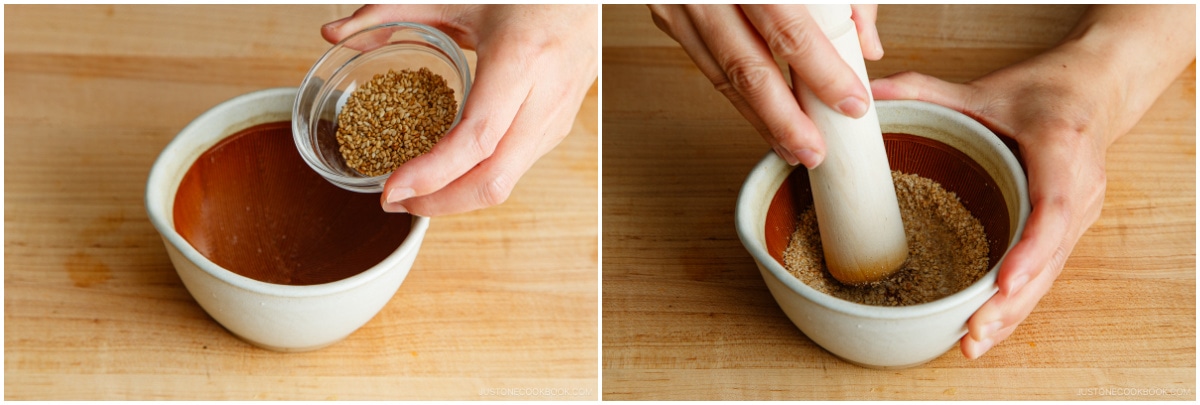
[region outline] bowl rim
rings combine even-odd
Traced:
[[[999,155],[1007,170],[1013,174],[1019,202],[1017,226],[1012,232],[1013,237],[999,261],[980,279],[963,290],[937,300],[916,305],[892,307],[866,305],[845,300],[819,292],[793,276],[766,251],[765,243],[759,243],[765,235],[756,235],[759,227],[754,223],[759,220],[754,210],[757,203],[751,185],[765,180],[772,171],[782,166],[794,169],[771,150],[756,164],[744,182],[737,199],[735,214],[735,223],[738,235],[744,246],[763,269],[793,292],[824,308],[861,318],[892,320],[918,318],[949,311],[984,293],[991,295],[998,291],[996,284],[999,269],[1015,245],[1021,238],[1030,209],[1026,175],[1016,158],[995,133],[977,121],[959,112],[936,104],[914,100],[876,100],[876,109],[905,109],[926,111],[967,127],[971,136],[981,137],[989,149]],[[773,195],[778,189],[772,189],[769,194]]]
[[[211,276],[225,283],[250,292],[276,297],[314,297],[336,294],[355,289],[397,268],[400,261],[416,254],[430,221],[427,217],[412,215],[412,224],[408,235],[398,248],[377,264],[355,275],[329,283],[310,285],[289,285],[268,283],[243,276],[216,264],[199,252],[176,231],[168,213],[174,205],[174,201],[161,201],[172,197],[183,176],[203,151],[192,156],[186,152],[190,141],[211,136],[204,144],[204,150],[244,128],[219,136],[208,135],[200,131],[206,122],[217,121],[232,111],[265,99],[284,97],[294,98],[298,90],[294,86],[259,90],[239,95],[218,104],[195,118],[176,135],[159,154],[151,168],[147,181],[144,201],[150,221],[165,241],[179,251],[186,259]],[[291,103],[287,103],[287,113],[290,118]],[[185,156],[185,162],[179,162],[178,156]],[[178,172],[178,179],[173,179]]]

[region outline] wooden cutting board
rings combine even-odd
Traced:
[[[967,361],[956,349],[919,368],[895,371],[869,370],[842,362],[813,343],[790,322],[772,298],[752,260],[738,240],[733,223],[736,195],[748,171],[769,150],[754,130],[710,84],[673,40],[655,29],[646,6],[603,6],[603,332],[603,399],[1196,399],[1195,64],[1173,83],[1139,124],[1108,151],[1108,188],[1101,218],[1080,240],[1053,289],[1014,334],[979,360]],[[886,53],[884,60],[867,64],[871,78],[911,69],[960,83],[1033,55],[1055,44],[1084,12],[1083,6],[900,6],[880,5],[878,26]]]
[[[597,87],[592,88],[566,140],[527,172],[506,204],[484,210],[434,219],[412,271],[391,301],[374,319],[344,341],[314,353],[283,354],[258,349],[235,338],[205,314],[183,287],[143,206],[144,187],[151,164],[174,135],[200,113],[231,97],[265,88],[298,85],[308,68],[330,46],[319,37],[320,25],[351,14],[355,6],[5,6],[4,247],[5,399],[597,399],[598,378]]]

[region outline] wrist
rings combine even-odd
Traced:
[[[1149,110],[1158,97],[1195,58],[1194,8],[1183,10],[1176,6],[1093,6],[1071,33],[1054,51],[1067,52],[1069,60],[1093,65],[1089,77],[1083,78],[1091,86],[1108,87],[1114,90],[1107,104],[1112,107],[1114,129],[1117,137],[1126,132]]]

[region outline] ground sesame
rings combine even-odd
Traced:
[[[339,114],[336,135],[340,151],[348,166],[366,176],[377,176],[389,173],[407,161],[428,152],[449,129],[459,109],[453,90],[447,84],[445,79],[425,68],[418,70],[389,71],[385,74],[379,74],[353,91]]]
[[[799,223],[784,254],[785,265],[791,274],[818,291],[846,300],[869,305],[886,306],[901,306],[921,304],[942,298],[964,289],[982,277],[988,270],[988,243],[981,223],[964,207],[955,194],[946,190],[938,182],[916,175],[893,171],[892,175],[909,248],[909,258],[900,271],[881,281],[859,287],[845,285],[833,278],[826,267],[815,213],[811,206],[800,215]]]

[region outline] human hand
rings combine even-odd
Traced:
[[[772,52],[789,64],[793,72],[793,80],[803,82],[827,105],[846,116],[861,117],[868,109],[870,96],[855,73],[842,59],[803,5],[649,5],[655,24],[679,43],[703,73],[755,128],[781,158],[793,165],[802,164],[809,168],[817,167],[824,158],[825,143],[814,123],[805,115],[772,56]],[[855,5],[852,11],[864,57],[870,60],[879,60],[884,54],[875,26],[876,7]]]
[[[432,26],[446,33],[465,49],[476,50],[478,58],[475,80],[460,122],[439,141],[430,152],[406,162],[387,179],[380,201],[385,211],[433,216],[464,212],[500,204],[507,199],[521,176],[542,156],[550,151],[567,135],[587,91],[597,77],[597,10],[595,5],[570,6],[493,5],[469,6],[367,5],[357,10],[353,15],[327,24],[321,28],[322,36],[331,44],[370,26],[396,21],[416,22]]]
[[[1071,75],[1060,75],[1045,66],[1029,66],[1030,72],[1001,71],[964,85],[950,83],[915,73],[904,73],[873,82],[872,89],[877,99],[918,99],[948,106],[976,118],[999,133],[1011,135],[1017,141],[1026,164],[1032,210],[1020,239],[1005,258],[996,281],[1001,291],[983,305],[968,321],[969,334],[961,340],[961,350],[967,358],[975,359],[1008,336],[1031,312],[1061,272],[1068,256],[1083,233],[1098,217],[1102,206],[1106,182],[1104,169],[1105,135],[1097,132],[1106,130],[1107,124],[1095,125],[1090,122],[1107,118],[1107,111],[1100,111],[1088,98],[1087,89],[1072,88],[1054,79],[1073,80]],[[1037,76],[1036,69],[1049,76]]]
[[[983,305],[968,321],[969,334],[960,341],[963,355],[974,360],[1011,335],[1051,287],[1077,242],[1100,215],[1105,191],[1105,153],[1108,147],[1135,124],[1180,71],[1195,58],[1194,10],[1184,11],[1159,8],[1122,8],[1107,6],[1091,10],[1065,42],[1045,53],[964,84],[955,84],[909,71],[871,82],[876,99],[916,99],[947,106],[975,118],[997,132],[1015,138],[1026,164],[1032,210],[1020,239],[1003,261],[997,281],[1000,292]]]

